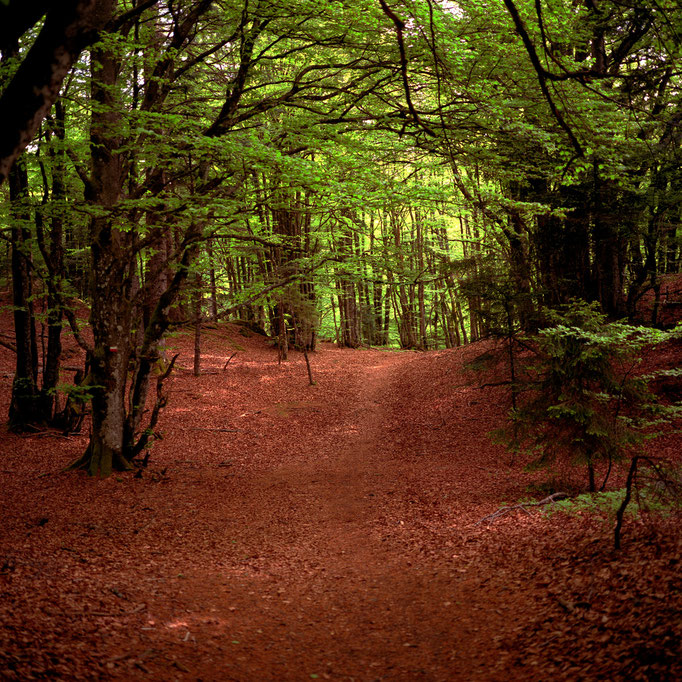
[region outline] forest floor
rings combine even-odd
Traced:
[[[0,679],[225,680],[638,680],[682,680],[681,537],[676,522],[627,520],[622,551],[613,551],[613,520],[590,514],[513,513],[489,525],[479,521],[503,504],[526,498],[548,478],[548,471],[528,473],[486,435],[501,424],[508,401],[504,387],[487,386],[465,366],[488,347],[480,343],[461,349],[426,353],[339,349],[327,343],[310,356],[316,385],[309,386],[303,358],[297,353],[278,365],[276,350],[261,336],[242,337],[236,326],[222,325],[203,334],[203,375],[192,376],[192,338],[180,336],[169,341],[181,353],[175,374],[167,381],[171,399],[159,422],[165,438],[156,444],[141,478],[127,473],[96,481],[80,473],[58,473],[86,448],[87,426],[81,435],[38,434],[19,436],[2,431],[0,473]],[[0,348],[0,414],[6,414],[13,372],[11,352]],[[656,451],[674,456],[681,450],[679,434],[657,440]]]

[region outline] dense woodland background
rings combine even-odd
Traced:
[[[229,318],[276,337],[282,359],[290,347],[312,351],[320,337],[348,347],[393,345],[408,349],[449,348],[491,335],[507,339],[511,351],[518,337],[548,324],[548,311],[574,299],[596,302],[609,319],[664,326],[679,298],[666,277],[679,272],[682,231],[682,94],[681,89],[682,11],[674,0],[494,1],[402,0],[398,2],[287,0],[169,2],[150,0],[51,3],[9,1],[0,6],[3,143],[0,259],[6,283],[12,287],[16,337],[1,339],[18,353],[9,423],[20,430],[37,423],[67,425],[79,416],[76,403],[91,402],[92,438],[80,465],[93,473],[125,468],[148,447],[163,398],[143,421],[150,381],[171,363],[163,351],[164,335],[180,324],[195,324],[199,351],[201,323]],[[72,333],[87,354],[86,368],[67,367],[61,356],[61,338]],[[83,303],[90,309],[86,327],[75,313]]]
[[[0,412],[7,417],[0,454],[0,676],[4,679],[469,680],[670,680],[682,678],[682,493],[680,419],[682,408],[682,6],[675,0],[7,0],[0,2]]]

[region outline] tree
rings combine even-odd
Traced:
[[[14,162],[34,137],[41,122],[48,113],[58,96],[61,84],[82,51],[96,36],[110,18],[114,0],[71,0],[56,5],[40,0],[25,2],[12,0],[0,6],[0,49],[3,55],[13,52],[20,38],[45,16],[45,20],[38,35],[0,95],[0,117],[3,122],[3,133],[0,139],[0,184],[6,179]]]
[[[89,376],[87,380],[92,396],[92,437],[87,451],[73,466],[100,475],[127,468],[149,439],[141,426],[150,377],[158,360],[158,343],[171,322],[171,312],[204,238],[220,234],[220,227],[240,224],[233,211],[246,188],[248,149],[261,147],[250,131],[267,111],[312,103],[314,119],[329,114],[314,108],[347,96],[351,88],[374,77],[381,69],[364,58],[348,57],[344,36],[318,20],[320,6],[283,7],[268,3],[223,15],[209,0],[185,5],[168,4],[157,16],[157,23],[172,51],[159,56],[148,72],[140,98],[131,98],[127,79],[138,72],[125,58],[131,51],[125,46],[136,21],[118,22],[118,32],[105,32],[91,54],[91,172],[82,172],[90,212],[91,276],[91,319],[95,344],[88,351]],[[161,271],[141,282],[137,268],[137,256],[156,248],[165,229],[152,222],[160,219],[172,222],[173,246],[162,268],[174,271],[165,288],[151,297]],[[211,68],[222,63],[231,64],[232,72],[218,72],[227,93],[222,101],[196,90],[214,77]],[[284,76],[272,74],[270,61],[291,60],[291,67]],[[142,329],[140,311],[142,299],[153,309]],[[312,64],[300,57],[322,46],[326,48]],[[202,95],[205,113],[197,116],[193,97]],[[182,113],[182,118],[166,113],[170,106]],[[349,79],[342,87],[338,83],[344,71]],[[210,204],[214,225],[207,224]],[[174,137],[173,145],[160,142]]]
[[[607,321],[606,315],[600,312],[597,305],[575,301],[561,314],[551,315],[551,326],[542,329],[533,340],[538,352],[530,368],[530,375],[524,383],[520,405],[510,413],[511,423],[505,432],[509,443],[515,450],[522,449],[532,455],[534,465],[547,466],[559,461],[586,465],[590,492],[597,491],[595,466],[599,463],[607,463],[607,471],[600,489],[604,490],[613,463],[622,460],[629,454],[640,455],[636,448],[659,419],[679,414],[679,408],[662,406],[649,387],[650,375],[643,375],[637,368],[644,350],[669,340],[672,334],[651,329]]]
[[[20,422],[35,399],[51,419],[63,315],[87,352],[88,365],[84,387],[92,402],[93,430],[89,449],[75,465],[95,474],[126,467],[151,443],[159,399],[148,398],[154,373],[167,373],[162,344],[168,326],[202,318],[202,301],[182,294],[186,281],[208,285],[212,319],[230,315],[279,337],[281,347],[312,349],[319,332],[349,346],[384,343],[424,349],[502,334],[507,339],[542,326],[546,307],[561,305],[574,296],[598,301],[608,314],[635,314],[644,291],[660,286],[660,273],[679,270],[679,137],[675,132],[680,110],[679,75],[675,69],[681,13],[668,1],[632,7],[617,0],[555,6],[524,0],[479,3],[399,2],[329,4],[320,1],[235,3],[199,2],[123,2],[98,5],[98,31],[74,30],[91,48],[73,63],[63,100],[57,100],[25,158],[26,176],[16,175],[7,234],[16,244],[17,345],[27,352],[17,366],[17,388],[27,379],[27,402],[12,413]],[[11,85],[40,39],[30,29],[44,13],[46,28],[59,20],[48,6],[29,2],[1,34],[5,45],[20,37],[17,58],[3,61],[3,74]],[[31,347],[31,296],[45,299],[49,344],[42,385],[36,376],[37,357]],[[67,301],[75,293],[88,295],[94,343],[85,343]],[[1,101],[24,101],[18,89]]]
[[[678,60],[680,13],[676,3],[623,3],[616,1],[562,4],[505,0],[499,3],[463,3],[456,12],[448,12],[434,2],[401,6],[401,26],[410,26],[409,64],[403,67],[405,87],[411,91],[410,101],[392,103],[409,124],[395,132],[412,135],[416,144],[448,160],[456,187],[492,237],[506,241],[507,267],[520,295],[513,314],[530,330],[535,316],[531,301],[557,306],[575,296],[598,301],[610,315],[636,314],[636,303],[646,290],[659,288],[661,266],[670,270],[669,247],[660,248],[660,240],[679,246],[679,194],[676,190],[680,151],[679,136],[673,135],[680,117],[679,79],[675,66]]]

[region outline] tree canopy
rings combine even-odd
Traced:
[[[680,65],[682,10],[674,0],[533,0],[396,0],[325,2],[321,0],[81,1],[59,4],[11,1],[0,6],[1,145],[2,212],[3,262],[11,273],[16,333],[17,366],[9,421],[18,429],[30,422],[69,421],[62,401],[54,398],[60,379],[61,335],[66,324],[88,354],[78,391],[91,402],[93,425],[90,447],[76,464],[95,474],[126,467],[151,443],[162,391],[145,423],[145,404],[154,372],[166,373],[163,337],[173,325],[229,317],[275,336],[282,358],[291,347],[312,350],[320,336],[350,346],[395,344],[405,348],[451,347],[492,334],[508,337],[543,326],[548,310],[575,298],[597,302],[607,316],[656,325],[665,323],[665,276],[679,271],[682,210]],[[92,339],[85,334],[73,308],[79,299],[88,302]],[[642,319],[640,301],[651,292],[656,302],[648,319]],[[35,325],[46,327],[47,340],[40,363]]]

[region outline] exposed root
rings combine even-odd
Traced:
[[[95,448],[93,453],[93,445],[91,442],[82,455],[62,470],[64,472],[71,471],[84,470],[91,476],[99,476],[104,478],[110,475],[114,471],[130,471],[134,466],[123,455],[101,445]]]

